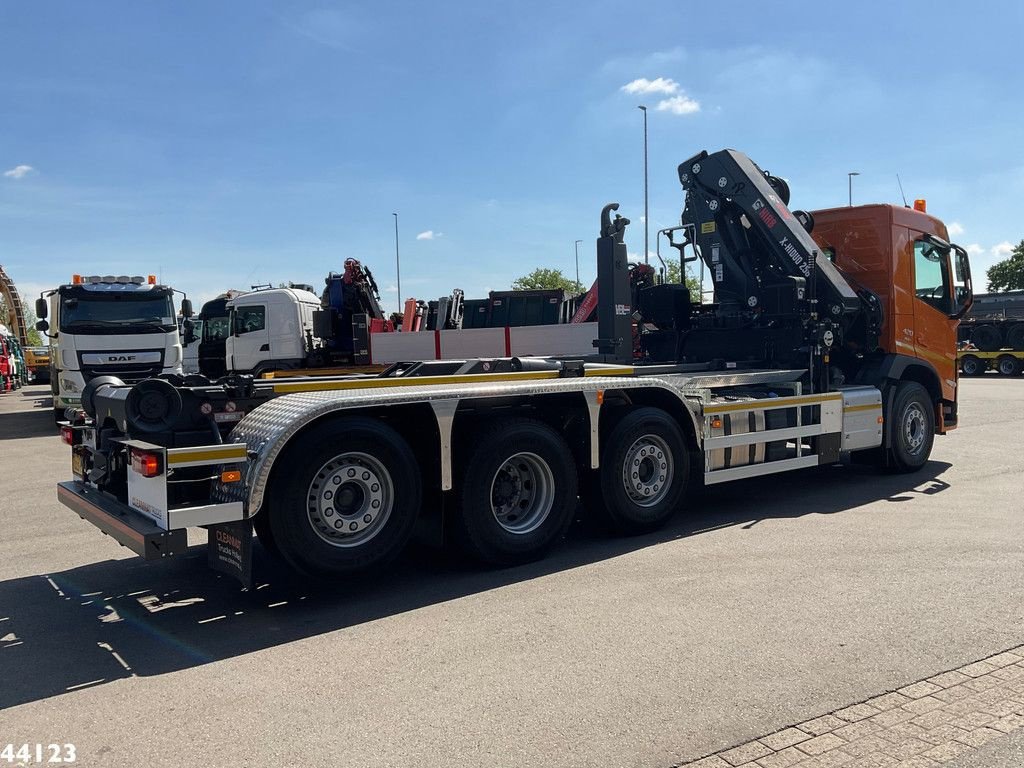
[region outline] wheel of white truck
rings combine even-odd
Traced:
[[[985,366],[981,359],[973,355],[965,355],[961,361],[961,370],[964,375],[969,376],[977,376],[985,373]]]
[[[509,419],[497,423],[473,441],[473,447],[462,476],[456,532],[464,548],[475,558],[492,565],[510,565],[538,559],[564,534],[572,520],[577,498],[577,477],[572,455],[562,437],[545,423],[529,419]]]
[[[670,415],[657,408],[641,407],[625,413],[603,439],[600,475],[603,511],[616,530],[627,535],[639,534],[657,529],[667,522],[679,506],[689,471],[688,455],[682,433]]]
[[[999,374],[1006,376],[1017,376],[1021,371],[1021,365],[1017,358],[1010,355],[1003,355],[997,359],[996,368]]]
[[[379,568],[394,559],[407,543],[420,509],[422,490],[416,458],[404,439],[392,428],[377,421],[361,418],[348,418],[329,421],[300,436],[275,467],[264,511],[272,545],[291,566],[310,575],[338,575]]]
[[[891,437],[890,452],[890,467],[898,472],[912,472],[918,470],[927,462],[933,445],[935,425],[933,403],[926,389],[919,382],[903,381],[896,386],[890,418]]]

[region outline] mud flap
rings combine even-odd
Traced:
[[[229,522],[208,526],[208,565],[211,569],[236,577],[247,590],[252,588],[252,552],[253,530],[251,520]]]

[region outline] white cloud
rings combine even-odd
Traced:
[[[1013,246],[1009,241],[1004,241],[992,247],[990,252],[992,256],[1003,259],[1007,257],[1013,252]]]
[[[659,77],[653,80],[649,80],[645,78],[636,79],[621,87],[621,90],[629,94],[650,94],[655,93],[674,94],[679,91],[679,86],[675,81],[669,78]]]
[[[442,237],[443,233],[431,230],[427,230],[416,235],[416,240],[433,240]]]
[[[668,111],[674,114],[679,115],[693,114],[700,111],[701,107],[699,102],[684,95],[680,94],[664,100],[660,101],[657,106],[657,111]]]
[[[964,248],[970,256],[977,256],[983,254],[986,249],[979,244],[974,243],[964,246]]]
[[[17,180],[22,178],[30,173],[34,170],[32,166],[24,164],[22,164],[3,172],[3,176]]]
[[[947,228],[948,234],[952,237],[956,237],[961,235],[964,233],[964,229],[962,225],[958,222],[953,221],[949,224]]]

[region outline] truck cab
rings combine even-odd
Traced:
[[[226,339],[225,358],[227,371],[258,374],[268,370],[294,368],[304,366],[306,357],[306,340],[313,331],[313,312],[321,309],[321,299],[311,292],[297,287],[253,291],[229,300],[226,305],[229,316],[229,334]]]
[[[934,420],[940,433],[956,427],[957,378],[956,341],[958,320],[969,309],[972,295],[970,270],[966,250],[950,243],[944,223],[924,212],[924,201],[917,201],[918,209],[879,204],[814,211],[812,235],[827,257],[852,281],[875,294],[881,302],[880,348],[893,357],[888,363],[883,357],[879,365],[900,364],[910,376],[926,387],[941,409]]]
[[[182,350],[173,299],[173,288],[156,284],[156,276],[87,276],[75,275],[71,282],[51,291],[37,302],[37,313],[42,318],[37,328],[50,334],[52,365],[51,389],[53,393],[55,417],[60,419],[66,408],[80,405],[82,391],[86,383],[98,376],[113,375],[124,381],[136,382],[164,374],[182,374]]]

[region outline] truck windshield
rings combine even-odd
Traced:
[[[70,332],[89,330],[123,331],[130,327],[134,330],[161,332],[173,330],[177,327],[171,297],[166,294],[153,296],[150,292],[140,296],[129,293],[99,294],[93,296],[81,294],[63,297],[60,307],[60,330]]]
[[[202,335],[203,341],[213,341],[226,339],[229,334],[230,322],[227,315],[216,317],[209,317],[204,320]]]

